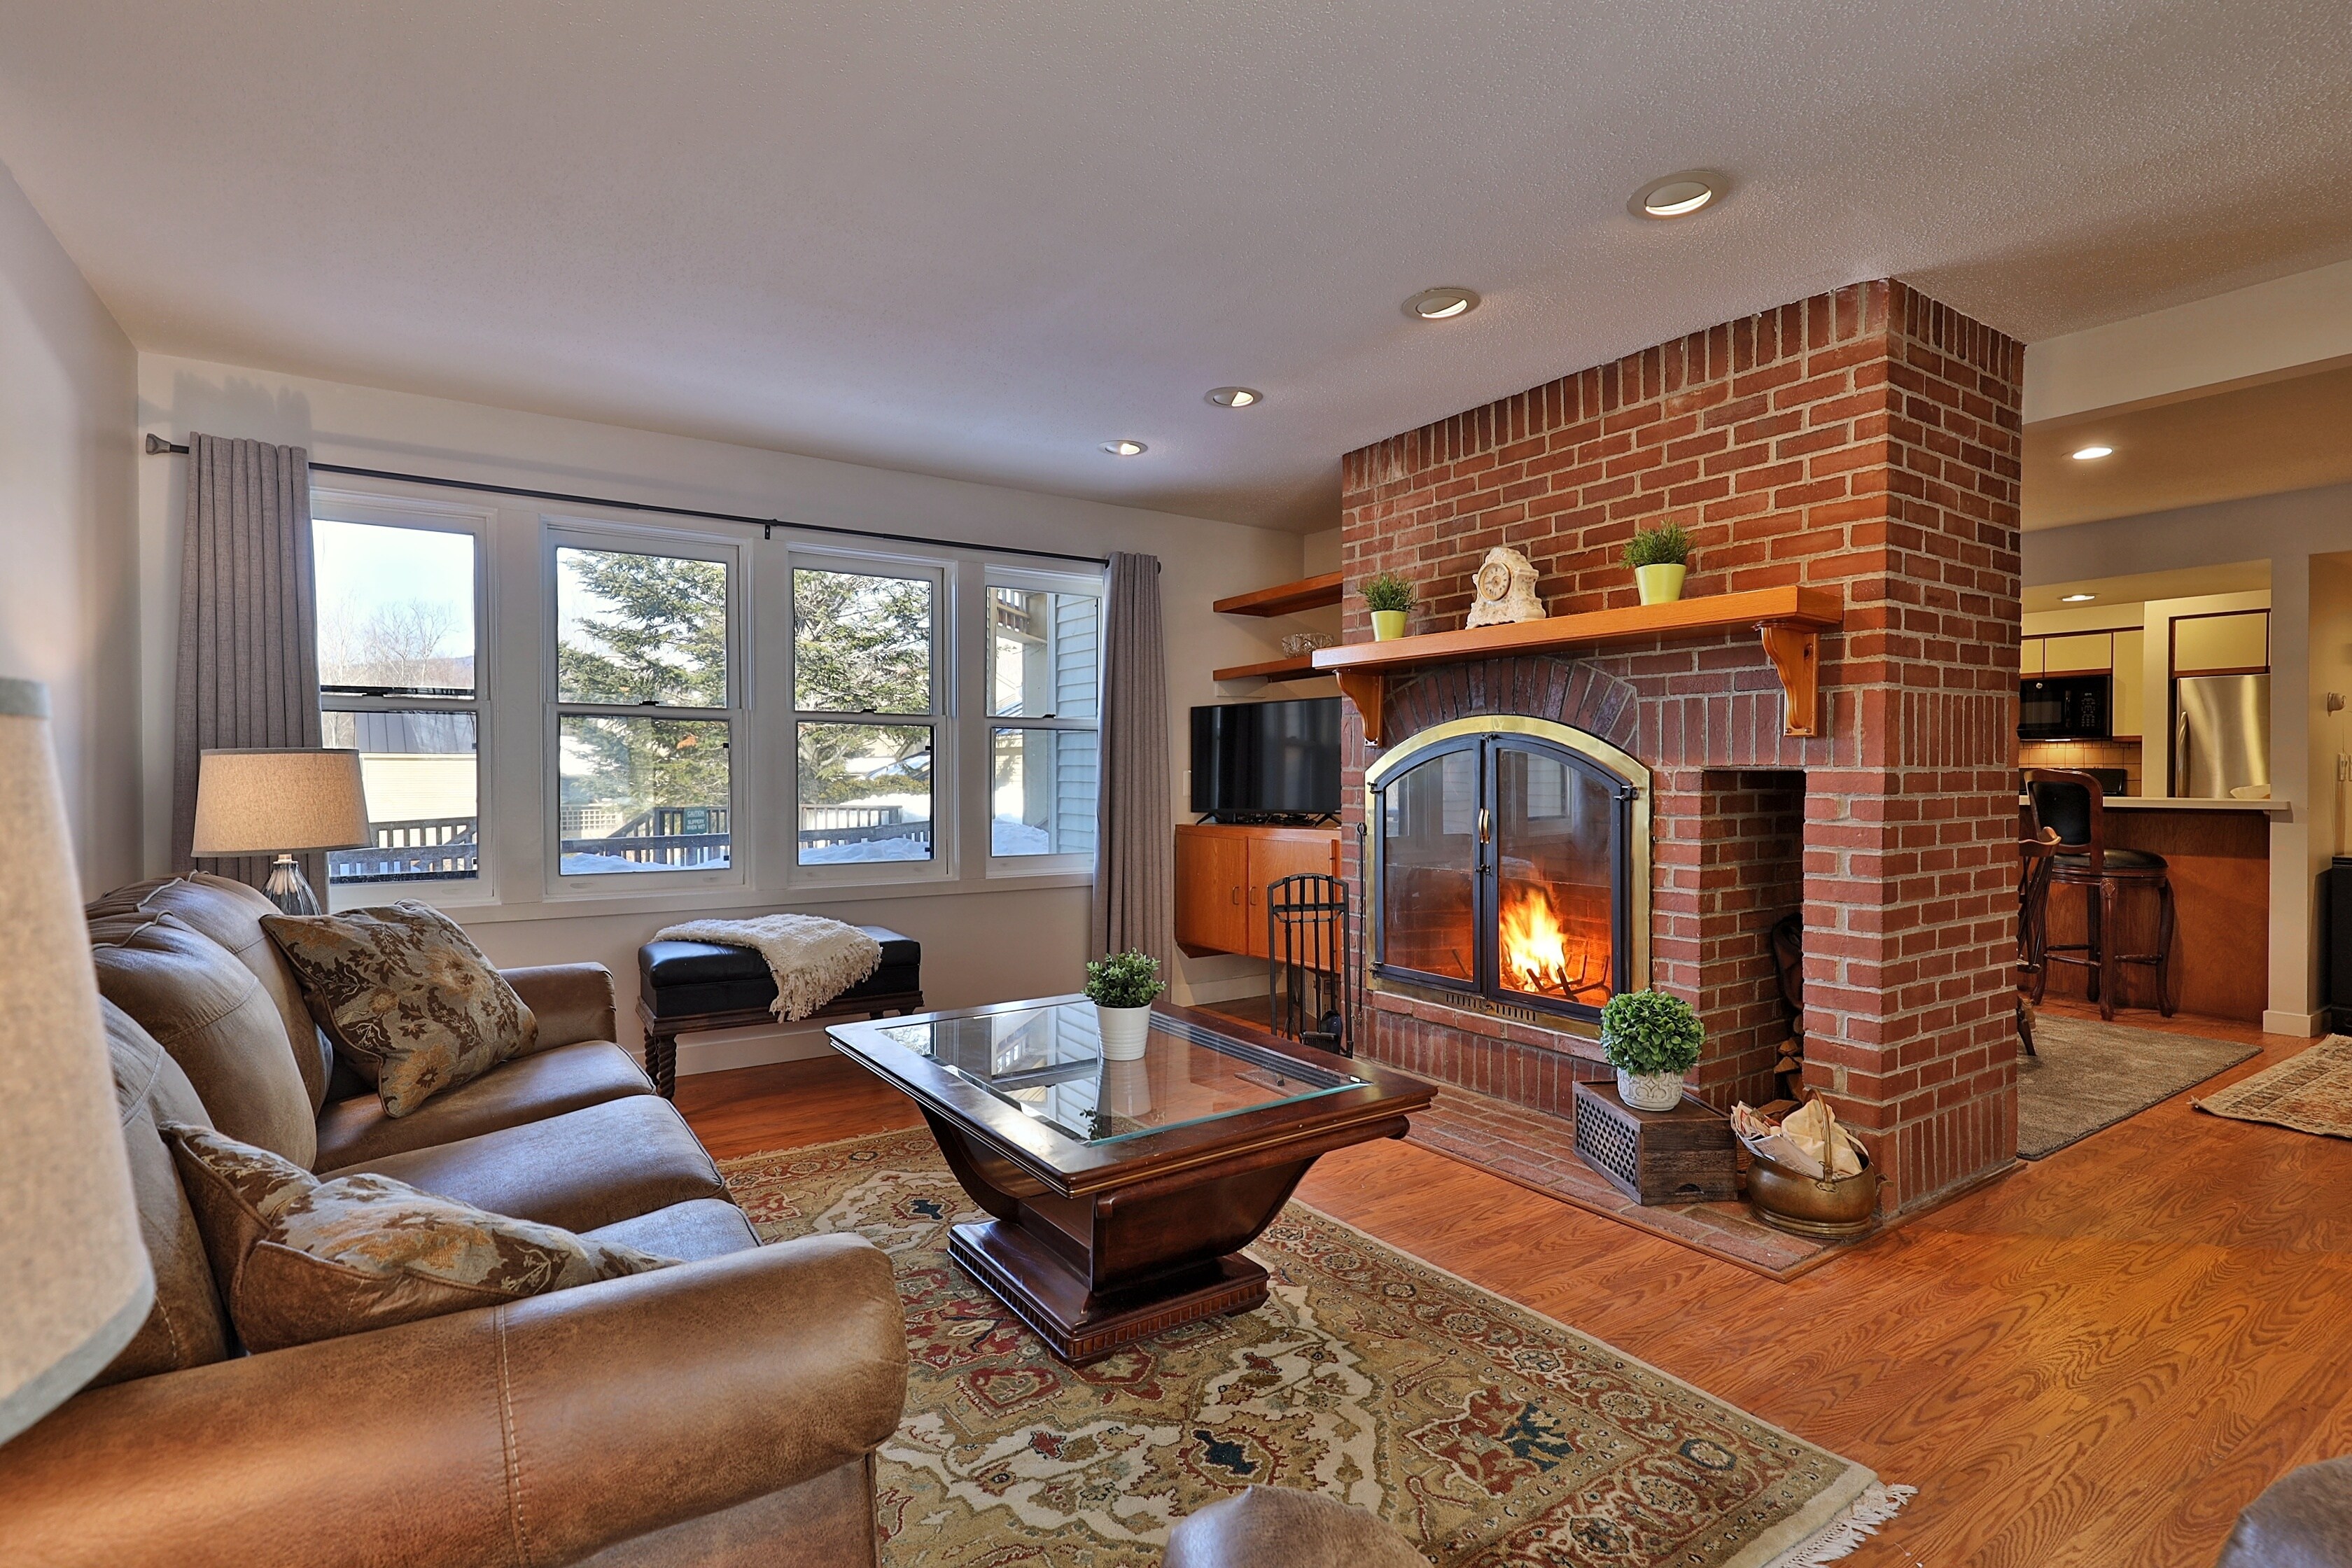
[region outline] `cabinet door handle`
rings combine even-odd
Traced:
[[[1229,889],[1229,901],[1237,906],[1243,903],[1243,892],[1240,887],[1236,886]]]
[[[1248,889],[1250,904],[1255,905],[1261,901],[1262,889],[1254,884]]]

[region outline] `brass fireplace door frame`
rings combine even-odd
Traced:
[[[1652,785],[1650,771],[1631,755],[1598,737],[1557,721],[1515,715],[1461,718],[1435,725],[1387,750],[1366,770],[1364,788],[1366,879],[1364,897],[1368,980],[1370,987],[1579,1034],[1591,1032],[1576,1019],[1461,991],[1382,977],[1377,970],[1384,961],[1384,939],[1380,921],[1383,842],[1379,813],[1381,789],[1423,752],[1466,737],[1507,734],[1542,741],[1586,757],[1622,779],[1633,789],[1627,825],[1627,920],[1629,937],[1629,989],[1647,990],[1652,973]]]

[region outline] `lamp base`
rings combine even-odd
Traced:
[[[291,854],[281,854],[274,859],[263,892],[283,913],[289,915],[317,915],[323,912],[315,892],[296,858]]]

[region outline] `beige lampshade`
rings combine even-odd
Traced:
[[[39,1419],[107,1366],[141,1327],[152,1302],[152,1279],[136,1214],[61,791],[51,749],[45,689],[36,683],[0,678],[0,1445]]]
[[[192,855],[206,858],[363,847],[372,841],[358,752],[348,749],[205,750],[201,754]]]

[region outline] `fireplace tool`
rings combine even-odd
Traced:
[[[1353,973],[1347,883],[1339,877],[1301,873],[1276,880],[1268,888],[1268,1017],[1273,1032],[1341,1055],[1353,1055],[1351,984]]]

